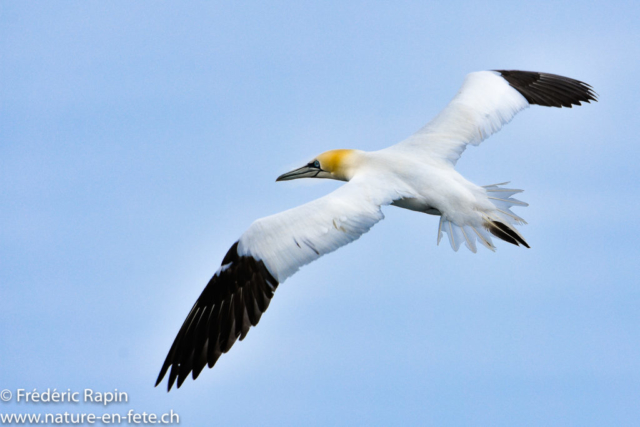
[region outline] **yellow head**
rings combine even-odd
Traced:
[[[306,165],[278,177],[276,181],[291,180],[301,178],[324,178],[348,181],[352,176],[357,150],[345,149],[338,149],[325,152],[319,155]]]

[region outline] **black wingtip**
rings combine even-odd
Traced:
[[[581,81],[558,75],[548,73],[512,70],[492,70],[498,73],[531,104],[559,108],[563,107],[572,108],[572,106],[580,106],[582,102],[590,103],[592,101],[598,102],[597,94],[590,85]]]
[[[206,365],[213,367],[221,354],[226,353],[239,338],[244,338],[251,326],[255,326],[266,309],[278,285],[277,281],[268,270],[263,262],[250,256],[242,256],[237,253],[238,241],[227,252],[221,264],[226,267],[218,271],[211,279],[194,305],[177,335],[161,369],[156,384],[156,388],[168,373],[167,392],[176,384],[179,389],[189,375],[196,379],[200,374]]]
[[[154,387],[157,387],[161,382],[164,377],[165,374],[162,372],[161,372],[158,377],[155,383]]]

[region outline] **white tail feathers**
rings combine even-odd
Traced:
[[[488,197],[496,209],[490,212],[482,212],[481,226],[476,224],[456,224],[441,216],[439,225],[437,242],[440,243],[443,231],[447,233],[452,248],[457,251],[463,242],[473,253],[477,252],[476,240],[492,251],[496,249],[492,242],[491,235],[513,244],[517,246],[521,244],[528,248],[529,246],[514,226],[525,224],[527,222],[509,209],[513,206],[528,206],[528,204],[510,197],[524,190],[503,188],[499,187],[509,183],[492,184],[484,187]]]
[[[439,226],[438,237],[438,245],[442,237],[442,231],[446,232],[449,238],[449,242],[454,250],[457,251],[462,243],[466,245],[468,249],[475,253],[477,252],[476,239],[490,250],[495,251],[495,247],[492,242],[489,231],[483,227],[476,227],[469,225],[459,226],[441,217]]]

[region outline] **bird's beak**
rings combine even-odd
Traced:
[[[317,176],[322,170],[314,167],[306,166],[302,167],[294,170],[281,175],[275,181],[281,181],[292,180],[300,178],[312,178]]]

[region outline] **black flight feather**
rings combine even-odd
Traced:
[[[597,101],[597,96],[590,86],[586,83],[573,79],[553,74],[546,73],[510,70],[493,70],[499,73],[510,85],[526,98],[529,104],[553,107],[566,107],[570,108],[574,105],[581,105],[581,102]]]
[[[237,251],[238,241],[230,249],[224,258],[222,264],[226,268],[213,276],[194,305],[179,331],[170,349],[157,379],[156,387],[169,371],[168,390],[177,382],[178,388],[191,373],[194,379],[199,375],[206,365],[213,367],[221,354],[227,352],[238,338],[243,339],[251,326],[256,326],[262,314],[267,308],[278,284],[277,280],[271,275],[262,261],[249,256],[240,256]]]

